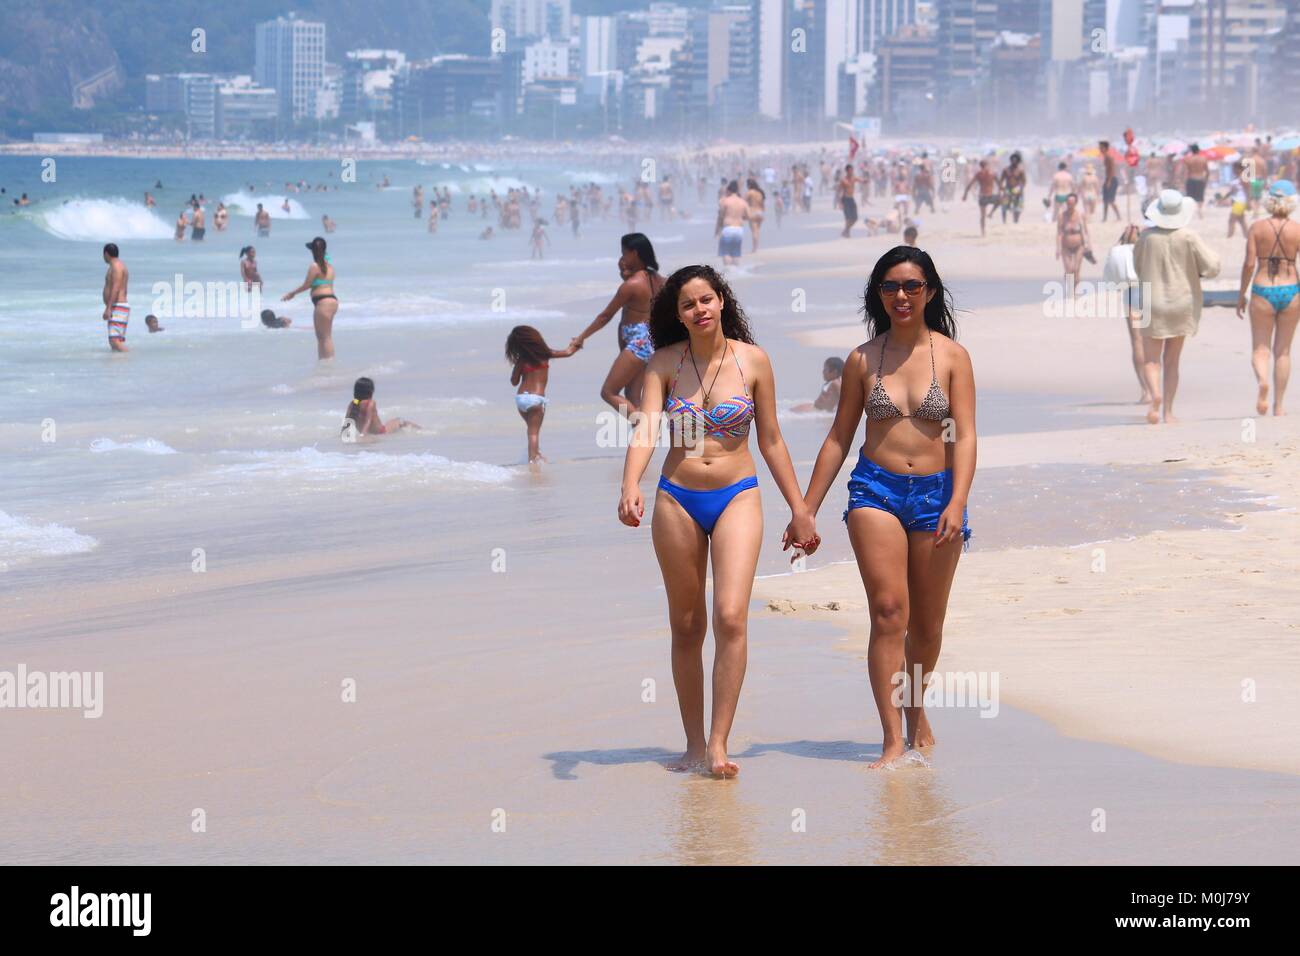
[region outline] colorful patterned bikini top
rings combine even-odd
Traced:
[[[884,352],[888,342],[888,332],[882,347],[877,372],[877,381],[867,397],[866,412],[868,420],[886,420],[896,418],[916,418],[930,421],[941,422],[950,415],[950,404],[948,398],[939,384],[935,368],[932,334],[928,329],[932,369],[932,381],[926,396],[911,415],[904,415],[884,389],[882,373]]]
[[[733,349],[731,350],[741,376],[745,395],[732,397],[719,402],[709,410],[690,401],[673,395],[684,359],[691,352],[689,344],[683,352],[664,409],[669,416],[670,428],[675,422],[680,429],[685,423],[681,420],[689,413],[703,426],[706,437],[719,438],[723,437],[742,438],[747,435],[750,423],[754,417],[754,405],[749,396],[742,369]]]

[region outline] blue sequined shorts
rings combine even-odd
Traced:
[[[882,468],[861,453],[859,460],[848,482],[849,502],[842,519],[847,523],[848,512],[856,508],[869,507],[888,512],[897,518],[905,531],[936,531],[941,514],[951,500],[953,478],[951,470],[925,475],[897,474]],[[968,525],[968,513],[964,508],[961,532],[964,543],[968,543],[972,533]]]

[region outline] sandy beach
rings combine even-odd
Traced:
[[[623,452],[596,444],[599,382],[615,352],[611,333],[553,370],[544,444],[553,463],[530,472],[499,354],[508,319],[491,326],[338,326],[340,367],[321,382],[308,377],[306,354],[274,359],[283,391],[273,412],[220,405],[198,423],[107,404],[116,431],[86,412],[60,418],[70,443],[151,436],[186,456],[211,429],[285,428],[284,449],[327,445],[341,383],[380,365],[386,410],[435,423],[428,437],[396,436],[375,450],[431,471],[434,455],[476,467],[454,485],[357,473],[319,489],[306,471],[254,472],[256,483],[179,489],[147,475],[154,500],[74,505],[47,515],[99,540],[96,549],[0,574],[4,667],[104,672],[103,717],[58,710],[5,712],[0,747],[13,771],[0,784],[0,838],[8,862],[915,863],[1289,863],[1300,845],[1300,639],[1299,419],[1254,416],[1248,328],[1228,309],[1208,309],[1184,356],[1177,425],[1146,425],[1120,318],[1053,316],[1051,234],[1031,189],[1021,226],[994,224],[981,239],[974,201],[922,216],[921,239],[957,298],[959,339],[971,353],[981,402],[979,464],[971,499],[972,546],[958,567],[939,670],[998,675],[997,717],[969,708],[935,711],[932,766],[870,772],[881,738],[866,679],[866,600],[841,521],[849,461],[817,518],[824,548],[793,573],[777,542],[789,515],[765,468],[758,469],[766,529],[751,612],[749,669],[731,744],[742,775],[726,782],[663,771],[681,745],[661,580],[646,528],[625,529],[614,519]],[[790,217],[731,277],[777,372],[782,428],[804,486],[831,416],[789,411],[814,393],[822,359],[846,354],[865,338],[857,312],[867,271],[895,236],[842,238],[827,196],[810,216]],[[492,276],[540,312],[530,320],[555,344],[579,330],[608,299],[619,224],[604,224],[560,252],[563,284],[516,262]],[[682,222],[646,224],[668,269],[713,258],[712,219],[699,213]],[[1210,209],[1200,229],[1233,281],[1241,265],[1240,239],[1224,240],[1226,212]],[[0,450],[33,457],[33,427],[0,427]],[[1094,249],[1101,260],[1121,226],[1092,222]],[[208,568],[194,574],[190,553],[202,545]],[[794,289],[804,290],[807,310],[790,309]],[[649,499],[660,457],[641,484]]]

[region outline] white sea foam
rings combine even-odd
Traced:
[[[614,173],[581,170],[579,171],[566,171],[565,175],[568,180],[575,184],[595,183],[599,185],[604,185],[619,182],[621,177]]]
[[[494,176],[489,175],[471,178],[461,183],[452,182],[445,185],[451,194],[456,195],[463,193],[484,195],[494,189],[499,197],[503,197],[511,188],[520,189],[527,187],[532,191],[532,187],[519,178],[510,176]],[[438,184],[441,189],[444,184]]]
[[[168,455],[177,454],[177,451],[164,443],[152,438],[143,439],[122,443],[106,438],[97,438],[90,443],[90,451],[97,453],[105,453],[121,451],[129,451],[153,455]]]
[[[289,198],[290,212],[285,212],[282,207],[287,196],[281,195],[251,195],[246,192],[236,192],[225,195],[221,200],[233,215],[248,216],[255,216],[257,204],[261,203],[272,219],[291,220],[303,220],[313,218],[296,199]]]
[[[173,234],[172,227],[140,203],[118,197],[110,199],[73,199],[52,208],[31,211],[30,216],[37,225],[58,238],[77,241],[110,241],[171,239]]]
[[[7,570],[11,567],[38,557],[86,553],[95,548],[98,542],[92,537],[78,533],[74,529],[53,523],[44,525],[36,524],[0,511],[0,572]]]
[[[461,462],[431,453],[393,453],[367,450],[323,451],[313,446],[290,451],[257,451],[248,454],[250,460],[225,466],[218,470],[218,476],[228,478],[255,478],[260,481],[281,480],[325,484],[343,481],[354,484],[359,480],[393,481],[402,480],[417,484],[465,483],[483,485],[499,485],[508,482],[514,476],[508,468],[477,461]]]

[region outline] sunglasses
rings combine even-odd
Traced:
[[[915,296],[922,292],[928,285],[925,281],[912,279],[902,282],[887,280],[880,282],[879,288],[882,295],[896,295],[901,289],[907,296]]]

